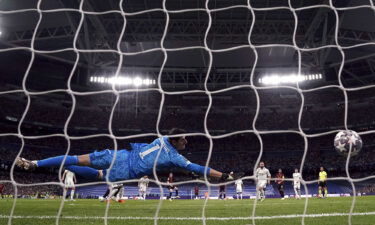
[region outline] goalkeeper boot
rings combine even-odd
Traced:
[[[17,157],[16,160],[16,165],[21,168],[28,171],[32,171],[36,169],[37,165],[36,162],[24,159],[25,158]]]

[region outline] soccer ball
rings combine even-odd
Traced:
[[[336,150],[341,154],[345,156],[347,156],[351,147],[351,152],[350,156],[354,156],[358,154],[361,149],[363,144],[362,141],[361,137],[354,131],[350,130],[346,130],[344,131],[340,131],[336,136],[334,140],[334,145]]]

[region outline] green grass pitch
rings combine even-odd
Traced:
[[[206,222],[207,225],[241,225],[252,224],[252,220],[249,218],[252,214],[254,200],[209,200],[205,210]],[[305,200],[287,199],[283,201],[279,199],[267,199],[263,202],[258,202],[256,209],[256,216],[255,223],[261,225],[301,224],[302,218],[297,216],[303,212]],[[108,217],[108,225],[117,225],[121,224],[132,225],[140,224],[145,225],[151,225],[155,223],[153,219],[159,202],[158,200],[128,200],[124,203],[111,202],[109,206]],[[17,199],[14,213],[14,217],[11,224],[18,225],[28,224],[37,225],[56,224],[56,217],[62,200],[42,200]],[[203,224],[201,219],[204,200],[175,200],[173,201],[163,201],[160,210],[158,224],[163,225],[194,225]],[[59,222],[62,225],[95,224],[104,224],[104,218],[106,207],[106,203],[99,202],[98,200],[78,200],[74,202],[65,202]],[[352,197],[340,197],[342,198],[312,199],[308,200],[307,214],[312,215],[340,213],[348,213],[351,205]],[[375,196],[363,196],[357,198],[354,210],[354,213],[368,213],[371,215],[353,215],[352,220],[352,224],[361,225],[375,225]],[[337,216],[339,215],[328,215],[321,217],[313,217],[305,218],[305,224],[318,225],[336,225],[348,224],[348,215]],[[12,199],[0,199],[0,224],[7,224],[13,201]],[[289,215],[293,218],[281,218],[276,216],[286,216]],[[225,220],[216,220],[221,218]],[[166,217],[173,217],[169,219]]]

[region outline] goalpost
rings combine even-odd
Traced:
[[[112,93],[117,97],[111,111],[108,127],[110,133],[107,137],[112,138],[114,145],[114,149],[118,150],[117,137],[114,133],[112,127],[112,122],[116,106],[119,102],[120,94],[141,91],[158,91],[161,95],[161,101],[156,126],[157,136],[162,137],[159,127],[165,96],[194,93],[203,93],[207,95],[209,102],[204,121],[204,133],[188,133],[187,136],[202,135],[211,140],[206,164],[208,168],[213,149],[213,139],[224,138],[236,134],[247,132],[255,134],[260,144],[260,150],[256,162],[255,170],[261,159],[263,152],[262,134],[294,133],[300,135],[304,141],[304,152],[300,169],[303,178],[303,168],[308,150],[308,143],[307,138],[321,136],[338,132],[338,130],[332,130],[328,132],[316,134],[306,134],[300,125],[304,106],[304,93],[331,88],[341,89],[345,97],[345,129],[348,129],[348,99],[347,92],[355,91],[375,87],[375,85],[370,85],[354,88],[345,87],[342,82],[341,75],[345,60],[345,54],[344,50],[359,47],[375,45],[373,42],[364,43],[348,46],[341,46],[338,40],[339,24],[339,12],[349,10],[368,8],[375,11],[374,3],[370,0],[368,5],[357,6],[341,8],[335,7],[332,0],[329,1],[329,5],[316,5],[299,8],[294,8],[290,0],[288,7],[284,6],[265,8],[257,8],[252,5],[250,0],[244,5],[236,5],[215,9],[209,9],[209,0],[205,1],[205,8],[198,8],[179,10],[168,10],[166,6],[167,0],[163,1],[162,8],[149,9],[142,11],[130,13],[123,10],[123,0],[119,2],[119,10],[115,10],[100,12],[84,11],[83,7],[85,0],[80,1],[79,9],[60,9],[42,10],[41,5],[44,0],[39,0],[36,9],[27,9],[4,11],[0,11],[0,15],[27,12],[36,12],[39,16],[31,41],[31,47],[12,47],[5,49],[0,49],[0,53],[15,50],[27,50],[31,52],[31,59],[23,78],[22,88],[15,90],[0,92],[0,95],[16,93],[24,93],[27,98],[27,106],[18,124],[18,132],[1,134],[0,136],[14,136],[21,139],[22,145],[18,153],[17,157],[21,156],[25,143],[25,139],[34,139],[47,137],[64,137],[68,144],[66,155],[70,153],[71,140],[89,138],[93,136],[70,137],[68,133],[68,127],[76,106],[76,96],[82,96],[100,93]],[[301,76],[301,53],[329,48],[335,48],[340,52],[342,59],[338,76],[339,85],[330,85],[309,89],[301,89],[297,81],[296,86],[290,85],[258,86],[255,77],[255,70],[256,66],[251,69],[250,83],[213,91],[209,90],[207,85],[212,66],[213,53],[224,52],[244,48],[250,48],[255,55],[255,66],[258,61],[258,50],[267,47],[287,47],[295,49],[298,55],[298,76]],[[82,53],[99,52],[113,53],[119,55],[119,60],[114,80],[118,77],[125,56],[135,55],[153,51],[163,51],[164,59],[156,82],[157,88],[150,88],[142,89],[134,88],[123,90],[118,90],[114,81],[111,90],[92,92],[81,92],[73,91],[71,87],[72,78]],[[252,129],[217,136],[210,134],[207,124],[208,116],[212,103],[212,95],[243,87],[247,87],[254,91],[257,101],[256,113],[252,125]],[[44,136],[26,136],[20,131],[30,106],[31,97],[63,91],[70,95],[73,103],[69,116],[65,123],[64,134],[56,134]],[[203,90],[179,91],[173,92],[162,90],[161,75],[166,64],[169,52],[189,49],[200,49],[206,51],[209,57]],[[297,91],[302,99],[298,119],[298,131],[285,130],[265,131],[256,130],[256,123],[260,110],[260,100],[258,90],[282,88]],[[76,60],[67,82],[67,89],[58,89],[47,91],[29,91],[25,85],[36,54],[48,54],[72,50],[76,53]],[[212,24],[212,13],[235,8],[248,9],[253,18],[248,37],[248,44],[224,49],[210,49],[207,40]],[[141,219],[154,220],[154,224],[158,224],[159,220],[169,219],[174,220],[195,220],[200,221],[204,224],[209,220],[221,220],[250,219],[254,225],[260,219],[291,218],[301,218],[301,224],[305,224],[305,218],[348,215],[348,224],[352,224],[352,215],[375,215],[375,212],[359,213],[353,213],[356,202],[356,192],[355,183],[375,177],[371,176],[359,179],[352,179],[349,171],[350,155],[346,160],[346,177],[328,178],[328,180],[346,180],[351,184],[353,191],[353,197],[349,213],[317,214],[307,214],[309,199],[305,198],[304,210],[302,215],[270,216],[256,216],[257,200],[253,204],[253,209],[248,217],[233,217],[229,218],[211,217],[206,217],[206,207],[209,199],[204,200],[201,217],[169,218],[159,216],[162,200],[160,200],[154,217],[108,217],[109,205],[108,203],[103,217],[96,217],[104,220],[104,224],[108,224],[108,219]],[[129,16],[156,11],[164,13],[166,18],[166,22],[160,44],[160,48],[132,53],[122,51],[120,46],[125,33],[127,18]],[[67,11],[80,13],[81,18],[74,36],[73,48],[53,50],[38,50],[34,48],[37,32],[42,20],[44,13],[53,12],[69,12]],[[321,7],[334,11],[336,19],[334,44],[313,48],[300,48],[296,42],[296,35],[298,23],[297,12],[309,9],[313,9]],[[91,49],[85,50],[77,48],[77,41],[79,33],[83,26],[84,17],[88,15],[102,15],[106,13],[116,13],[122,17],[124,22],[118,39],[116,50]],[[255,20],[255,12],[278,9],[290,10],[293,15],[295,23],[293,37],[293,45],[285,44],[276,44],[254,45],[251,41]],[[205,34],[204,45],[178,48],[166,48],[165,43],[171,14],[176,14],[197,11],[205,12],[208,17],[208,24]],[[30,185],[17,183],[14,178],[15,163],[12,164],[10,175],[11,180],[0,180],[0,183],[9,182],[14,186],[15,195],[10,215],[0,215],[0,218],[8,218],[8,224],[12,225],[12,219],[20,217],[14,214],[16,206],[18,187]],[[57,225],[60,221],[63,208],[65,204],[62,200],[57,215],[44,217],[55,219]],[[159,187],[162,196],[163,192],[162,186],[167,184],[160,181],[156,175],[156,169],[154,165],[155,182]],[[209,194],[211,187],[220,185],[210,183],[205,174],[203,183],[207,185]],[[307,184],[316,184],[316,180],[302,182],[307,193]],[[63,182],[51,182],[47,184],[64,186]],[[131,138],[144,137],[145,134],[131,135]],[[374,133],[375,131],[358,132],[360,135]],[[253,180],[254,175],[242,178]],[[60,177],[63,168],[61,165],[59,171]],[[32,185],[42,185],[46,183],[37,183]],[[125,183],[134,182],[134,180],[123,182]],[[179,182],[175,184],[182,184],[187,182]],[[107,184],[111,183],[107,180]]]

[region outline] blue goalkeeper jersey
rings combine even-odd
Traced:
[[[129,172],[130,179],[134,178],[138,178],[145,175],[150,175],[153,173],[153,169],[158,153],[160,152],[157,163],[156,168],[157,170],[161,170],[175,167],[186,168],[192,163],[189,161],[176,150],[169,142],[168,137],[163,137],[161,138],[155,139],[152,143],[148,144],[132,144],[132,151],[130,151],[129,164],[130,165]]]
[[[116,159],[110,171],[106,171],[109,175],[109,181],[115,181],[133,179],[139,178],[145,175],[152,175],[153,173],[154,164],[158,154],[159,154],[156,167],[157,171],[177,167],[186,169],[197,173],[202,174],[206,171],[209,175],[210,168],[206,168],[190,162],[175,149],[169,142],[168,137],[163,137],[154,140],[151,144],[143,144],[139,143],[131,144],[133,150],[129,151],[125,149],[116,151]],[[115,150],[106,150],[102,151],[96,152],[90,154],[91,166],[98,169],[105,169],[109,168],[115,153]]]

